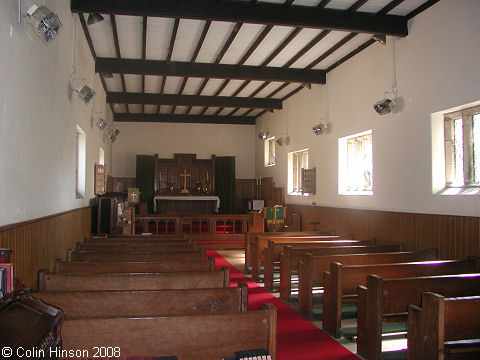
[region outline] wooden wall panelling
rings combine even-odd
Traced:
[[[248,201],[255,199],[255,195],[256,179],[235,179],[236,195],[236,209],[237,213],[248,213]]]
[[[321,222],[320,226],[321,230],[335,229],[338,234],[353,233],[356,238],[361,239],[376,238],[379,245],[386,245],[404,242],[407,251],[418,251],[430,247],[439,248],[440,259],[463,259],[468,256],[480,256],[480,218],[476,217],[398,212],[355,209],[349,209],[304,205],[287,204],[288,211],[302,214],[302,225],[304,231],[313,230],[312,221]]]
[[[14,277],[18,277],[22,279],[26,286],[36,290],[37,288],[37,274],[40,269],[46,269],[53,271],[55,259],[60,258],[65,260],[68,247],[74,249],[76,242],[80,241],[90,233],[91,208],[81,208],[64,213],[50,216],[43,218],[0,228],[0,247],[4,248],[8,248],[12,250],[11,260],[14,264]]]

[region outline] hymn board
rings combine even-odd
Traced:
[[[218,209],[219,201],[215,191],[215,155],[212,155],[210,159],[197,159],[195,154],[174,154],[173,159],[158,158],[158,154],[155,155],[154,192],[155,190],[154,207],[155,211],[159,213],[177,213],[214,212]]]

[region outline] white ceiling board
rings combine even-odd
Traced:
[[[201,94],[201,95],[212,96],[214,95],[221,84],[223,83],[224,79],[218,79],[214,78],[216,79],[209,79],[207,83]]]
[[[183,77],[179,77],[167,76],[165,84],[164,93],[167,94],[177,94],[180,87],[182,80],[183,82]]]
[[[156,105],[145,105],[144,110],[145,108],[145,113],[152,114],[156,114],[158,109],[158,106]]]
[[[233,94],[244,82],[244,80],[230,80],[227,85],[222,91],[219,95],[222,96],[233,96]]]
[[[129,109],[130,113],[137,114],[142,113],[142,106],[139,104],[129,104]]]
[[[356,11],[371,13],[376,13],[378,12],[392,1],[390,0],[377,0],[373,1],[368,1],[361,7]]]
[[[228,107],[226,108],[225,108],[217,115],[225,116],[230,114],[234,109],[235,108]]]
[[[341,10],[346,10],[352,6],[355,2],[356,1],[350,0],[333,0],[325,6],[325,8],[329,8]]]
[[[197,58],[197,62],[209,63],[213,63],[229,36],[231,32],[235,26],[235,23],[229,22],[225,22],[213,21],[210,26],[209,30],[207,34],[204,42]]]
[[[138,16],[116,16],[116,20],[119,43],[121,55],[122,58],[141,58],[142,50],[142,28],[143,18]]]
[[[189,114],[194,115],[198,115],[203,111],[204,107],[195,106],[194,108],[193,106]]]
[[[116,56],[110,17],[105,16],[103,21],[92,25],[88,25],[88,30],[92,39],[93,46],[94,46],[97,57],[107,57],[111,58]],[[77,23],[77,32],[76,37],[81,36],[78,32],[81,27]]]
[[[160,114],[170,114],[172,112],[173,108],[173,106],[167,105],[164,105],[160,106]]]
[[[272,98],[277,99],[281,99],[297,88],[300,85],[297,83],[291,83],[272,97]]]
[[[176,106],[174,114],[185,114],[188,108],[187,106]]]
[[[359,34],[343,46],[328,57],[313,68],[314,69],[326,69],[333,64],[359,47],[363,44],[371,39],[371,35],[367,34]],[[379,45],[382,46],[384,45]]]
[[[298,6],[317,6],[320,2],[322,0],[295,0],[293,4],[293,5]]]
[[[262,64],[266,59],[291,32],[295,28],[286,26],[274,26],[267,36],[265,38],[260,45],[252,54],[246,62],[245,65],[258,66]]]
[[[160,76],[146,75],[145,78],[145,92],[148,93],[157,93],[160,91],[161,87],[162,79],[164,77]]]
[[[147,37],[147,41],[146,58],[153,60],[166,60],[170,41],[171,34],[174,22],[174,19],[168,18],[152,17],[148,17]]]
[[[141,75],[134,75],[126,74],[124,75],[126,87],[126,92],[139,93],[142,91],[141,86],[141,82],[142,78]]]
[[[126,110],[126,105],[124,104],[113,104],[114,109],[115,113],[124,113],[128,112]]]
[[[121,80],[121,78],[119,74],[114,74],[114,77],[112,78],[105,78],[105,81],[107,85],[108,91],[113,92],[119,92],[123,91]]]
[[[265,27],[265,25],[251,24],[244,23],[241,27],[234,40],[220,62],[222,64],[237,64],[255,41],[261,33]]]
[[[269,95],[280,86],[284,83],[281,82],[272,82],[268,85],[258,93],[255,97],[258,98],[264,98]]]
[[[214,115],[219,109],[219,107],[210,107],[205,111],[204,115]]]
[[[326,36],[316,45],[305,54],[293,64],[292,64],[291,68],[304,68],[316,60],[320,57],[336,44],[351,33],[336,31],[332,31]]]
[[[172,55],[172,61],[179,61],[190,62],[198,43],[200,37],[204,27],[205,21],[201,20],[194,20],[180,19],[179,25]]]
[[[254,109],[253,111],[248,114],[248,116],[252,116],[254,117],[261,113],[264,110],[260,109]]]
[[[188,78],[183,94],[188,95],[196,95],[199,88],[204,79],[205,78]]]
[[[248,97],[260,86],[265,82],[263,81],[250,81],[248,85],[237,95],[240,97]]]
[[[400,15],[404,16],[408,14],[419,7],[424,4],[427,0],[406,0],[398,6],[388,13],[388,14],[393,15]]]
[[[310,29],[304,28],[299,33],[275,59],[270,63],[270,66],[274,66],[281,67],[285,64],[301,50],[305,46],[321,32],[321,30],[315,29]]]

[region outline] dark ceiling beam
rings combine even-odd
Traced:
[[[175,43],[176,37],[178,30],[180,18],[176,18],[174,22],[170,39],[169,47],[166,60],[168,64],[170,61],[172,56]],[[161,84],[159,93],[163,95],[165,87],[166,80],[166,76],[162,76]],[[158,106],[157,111],[157,113],[160,113],[160,106]]]
[[[389,15],[374,18],[374,14],[362,12],[353,12],[317,7],[295,6],[286,6],[282,4],[239,2],[219,2],[215,0],[164,0],[160,1],[154,0],[133,1],[129,0],[71,0],[71,12],[94,12],[119,15],[170,17],[178,17],[194,19],[256,23],[273,25],[294,26],[365,33],[376,33],[403,37],[408,35],[407,18],[403,16]]]
[[[121,53],[119,43],[118,34],[115,15],[111,14],[110,16],[112,28],[112,33],[114,41],[115,48],[117,59],[121,59]],[[123,92],[126,92],[126,86],[125,81],[124,74],[120,74]],[[128,104],[125,105],[127,113],[129,112],[129,109]],[[104,73],[107,71],[101,71]]]
[[[144,16],[142,22],[142,52],[141,57],[144,61],[146,58],[146,45],[148,17]],[[142,93],[145,93],[145,75],[142,75],[141,84]],[[144,111],[144,106],[142,103],[142,114]]]
[[[109,92],[106,97],[106,103],[140,104],[167,105],[186,106],[201,106],[224,107],[256,108],[279,109],[283,108],[281,100],[277,99],[245,98],[247,97],[213,96],[181,95],[165,94],[161,94],[145,93],[147,94],[135,93]]]
[[[88,45],[91,52],[91,54],[94,60],[94,62],[97,58],[96,52],[93,43],[84,15],[80,12],[79,17]],[[108,92],[108,88],[106,82],[104,78],[104,74],[100,73],[99,75],[105,92],[106,94]],[[113,104],[110,104],[110,106],[112,113],[115,113],[113,106]]]
[[[243,66],[220,64],[197,63],[150,60],[126,59],[104,58],[97,58],[95,65],[95,72],[107,72],[125,74],[137,74],[185,77],[183,76],[206,78],[216,78],[268,81],[308,82],[314,84],[325,84],[325,72],[322,70],[289,69],[270,67]]]
[[[114,122],[139,122],[182,123],[195,123],[220,124],[255,125],[255,117],[251,116],[225,116],[203,115],[172,114],[140,114],[116,113],[114,116]]]
[[[409,20],[415,16],[426,10],[441,0],[430,0],[426,2],[419,7],[408,14],[406,16],[407,19]]]
[[[220,63],[221,60],[225,54],[236,37],[241,28],[243,24],[242,22],[237,22],[234,27],[230,33],[230,34],[216,58],[216,59],[214,63],[216,64]],[[209,80],[209,78],[205,78],[202,82],[196,94],[196,95],[200,95],[203,91],[207,84]],[[187,114],[191,112],[192,106],[189,106],[187,110]],[[200,114],[201,115],[202,115],[206,112],[207,108],[204,108]],[[223,84],[224,88],[227,84],[227,81],[224,81]]]

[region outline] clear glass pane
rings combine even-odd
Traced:
[[[473,117],[473,148],[474,152],[473,156],[474,170],[474,181],[476,182],[480,182],[480,114],[475,114]]]
[[[454,172],[454,176],[452,184],[454,186],[464,186],[463,161],[463,121],[460,117],[459,119],[454,120],[454,145],[455,159]]]

